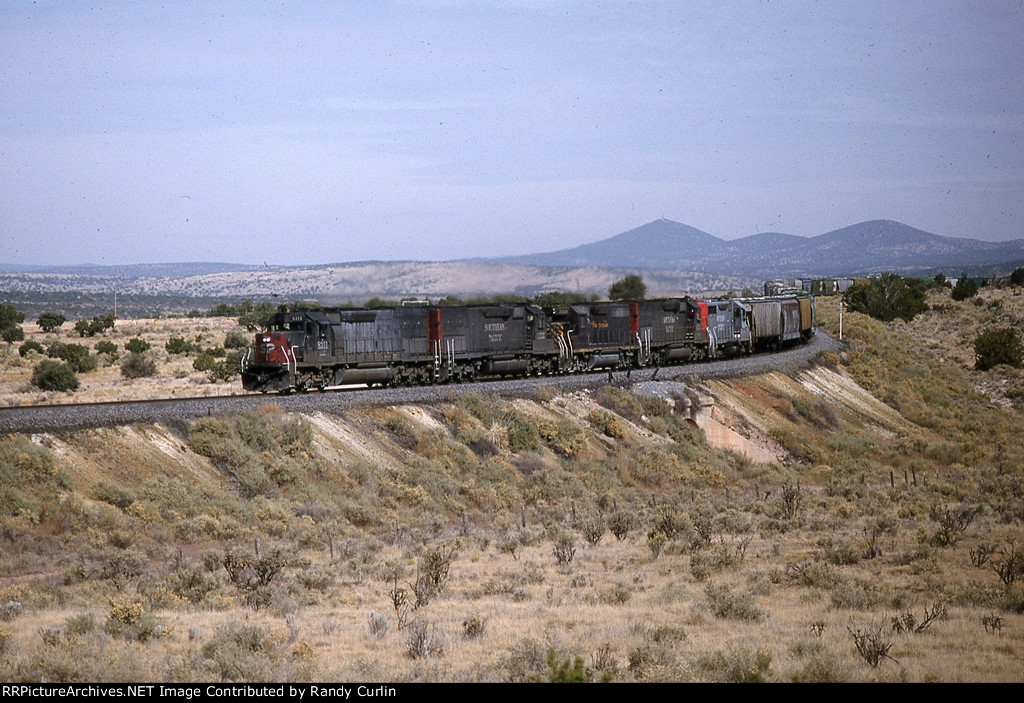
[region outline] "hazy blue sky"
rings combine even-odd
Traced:
[[[0,263],[120,263],[201,260],[288,264],[395,258],[440,259],[549,250],[595,241],[664,216],[728,239],[766,230],[813,236],[867,219],[894,219],[937,234],[999,240],[1024,237],[1024,3],[1009,2],[543,2],[109,2],[0,2]]]

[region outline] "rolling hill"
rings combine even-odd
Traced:
[[[689,270],[769,278],[783,276],[865,275],[889,271],[906,273],[932,269],[947,269],[954,274],[966,267],[991,267],[1024,258],[1024,239],[1000,242],[940,236],[890,220],[866,221],[813,237],[803,237],[782,233],[760,233],[733,240],[724,240],[690,226],[669,220],[661,219],[600,241],[558,251],[497,259],[503,262],[550,266],[609,266]]]

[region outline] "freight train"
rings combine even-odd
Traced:
[[[816,330],[814,298],[805,294],[737,299],[706,299],[678,298],[584,303],[544,308],[528,304],[332,309],[276,313],[246,352],[242,362],[242,384],[247,391],[278,392],[305,391],[349,384],[404,385],[472,381],[481,377],[545,375],[652,368],[675,363],[714,359],[772,349],[808,340]]]

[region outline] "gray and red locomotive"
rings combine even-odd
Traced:
[[[251,391],[302,391],[349,384],[398,385],[468,381],[487,376],[521,376],[654,367],[691,360],[705,360],[775,348],[809,339],[815,332],[814,298],[797,295],[758,298],[701,300],[686,298],[584,303],[546,308],[525,304],[465,306],[397,307],[286,312],[275,313],[242,361],[243,387]]]

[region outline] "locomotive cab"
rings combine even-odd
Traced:
[[[304,315],[300,350],[297,361],[316,365],[332,363],[334,354],[333,347],[333,338],[330,321],[325,313],[320,311],[308,311]]]
[[[262,340],[266,354],[266,361],[280,361],[291,354],[290,350],[302,354],[304,349],[307,324],[304,315],[293,313],[278,313],[269,321]]]
[[[265,392],[269,390],[287,390],[295,387],[299,363],[326,363],[330,360],[332,349],[329,321],[323,312],[280,312],[271,317],[265,330],[255,335],[252,353],[243,365],[242,376],[244,389]]]

